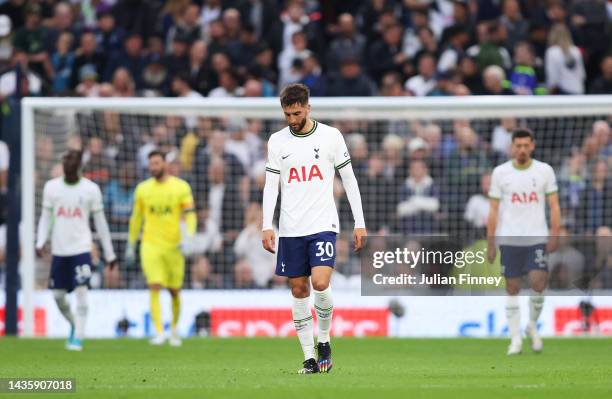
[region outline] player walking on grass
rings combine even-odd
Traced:
[[[521,287],[522,277],[527,273],[531,292],[529,303],[529,321],[525,332],[531,340],[532,351],[541,352],[543,345],[537,330],[537,322],[543,306],[544,300],[543,292],[547,284],[548,272],[546,255],[556,250],[560,224],[560,212],[555,174],[550,165],[531,158],[535,145],[533,133],[527,129],[517,129],[512,136],[512,160],[498,166],[494,169],[491,179],[491,187],[489,192],[490,206],[487,229],[488,247],[488,260],[492,263],[496,256],[496,240],[500,247],[502,272],[505,277],[507,295],[506,312],[511,343],[508,349],[508,355],[520,354],[522,350],[522,341],[520,329],[520,310],[518,296]],[[546,199],[550,209],[550,236],[547,225],[545,207]]]
[[[160,292],[163,287],[168,289],[172,299],[172,318],[170,340],[171,346],[181,346],[181,341],[177,328],[180,312],[180,292],[183,282],[185,267],[185,261],[181,251],[182,245],[196,233],[197,222],[191,188],[188,183],[181,179],[168,174],[164,153],[153,150],[148,156],[150,178],[138,185],[134,195],[134,204],[129,226],[128,245],[126,251],[126,261],[133,264],[135,257],[135,247],[144,220],[143,232],[140,247],[140,256],[142,268],[150,291],[151,316],[156,336],[149,341],[153,345],[160,345],[167,341],[163,331],[160,302]],[[184,229],[180,225],[184,217]]]
[[[287,276],[293,297],[292,312],[295,326],[305,359],[301,373],[329,372],[332,368],[330,333],[333,310],[333,304],[330,280],[336,257],[335,244],[340,225],[333,195],[333,185],[336,169],[340,175],[355,219],[354,239],[356,251],[361,249],[367,236],[358,184],[352,169],[350,157],[343,137],[339,130],[310,119],[309,89],[301,84],[291,84],[282,91],[280,101],[288,126],[272,135],[268,142],[268,159],[266,167],[266,181],[263,193],[263,215],[262,242],[265,249],[275,253],[275,236],[272,223],[280,184],[281,198],[278,251],[276,269],[276,275]],[[310,284],[314,290],[314,305],[318,323],[318,362],[315,358],[312,317],[310,307]]]
[[[50,180],[44,185],[42,210],[37,232],[36,253],[38,257],[43,257],[46,240],[51,236],[52,265],[49,286],[60,311],[70,324],[70,335],[66,343],[67,350],[82,351],[85,327],[88,309],[87,293],[89,280],[92,273],[91,267],[92,233],[90,229],[90,216],[93,216],[95,227],[101,241],[107,265],[114,268],[117,263],[111,240],[109,228],[104,215],[101,190],[95,183],[79,174],[83,154],[76,150],[70,150],[62,158],[64,176]],[[76,315],[72,311],[65,294],[75,291],[76,299]]]

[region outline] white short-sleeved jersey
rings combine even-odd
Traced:
[[[90,252],[92,248],[92,235],[89,222],[90,216],[95,212],[103,211],[102,195],[99,186],[87,178],[81,177],[77,183],[71,185],[65,182],[63,176],[48,181],[45,185],[43,195],[43,207],[51,211],[53,216],[51,243],[53,255],[62,256],[72,256],[83,253]]]
[[[280,174],[281,203],[279,229],[279,237],[298,237],[326,231],[339,232],[339,220],[333,194],[335,172],[352,162],[343,137],[339,130],[313,120],[314,126],[308,133],[297,134],[287,127],[273,134],[268,141],[268,160],[266,166],[268,172]]]
[[[514,166],[513,161],[509,161],[496,167],[492,173],[489,197],[500,200],[500,204],[496,234],[497,237],[534,237],[543,238],[538,242],[545,242],[548,235],[548,228],[545,211],[547,196],[558,191],[554,170],[550,165],[533,159],[528,167],[524,169],[519,169]]]

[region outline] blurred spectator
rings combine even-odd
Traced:
[[[123,46],[123,41],[126,34],[122,28],[116,26],[115,16],[109,11],[101,11],[97,16],[97,27],[95,31],[96,40],[99,48],[101,49],[103,53],[113,57],[120,52]]]
[[[250,289],[257,288],[256,284],[254,280],[254,274],[251,264],[246,260],[241,260],[236,263],[234,270],[234,278],[233,287],[239,289]]]
[[[418,74],[412,77],[406,81],[405,87],[413,96],[426,96],[435,88],[436,84],[435,77],[435,58],[432,54],[426,53],[422,53],[418,60]]]
[[[326,95],[327,91],[327,78],[328,74],[324,75],[321,67],[315,55],[311,54],[302,61],[302,68],[300,72],[301,78],[300,83],[304,84],[309,88],[311,97],[321,97]]]
[[[468,48],[466,54],[475,59],[480,70],[485,70],[488,66],[495,65],[508,70],[512,64],[510,55],[508,51],[504,46],[507,39],[507,32],[505,26],[497,22],[482,22],[477,26],[478,38],[478,43]]]
[[[229,70],[222,71],[219,75],[219,86],[211,90],[208,97],[237,97],[242,96],[244,92],[243,88],[239,85],[238,76],[234,70],[228,69]]]
[[[222,280],[220,275],[216,273],[213,273],[209,260],[205,256],[200,256],[196,258],[191,267],[191,288],[198,289],[207,289],[222,288]]]
[[[553,94],[584,94],[584,89],[585,71],[581,52],[573,43],[569,29],[563,24],[558,24],[553,26],[549,34],[549,46],[546,52],[546,57],[545,61],[546,69],[546,80],[549,91]]]
[[[390,231],[390,223],[396,210],[397,198],[397,186],[394,180],[384,175],[385,163],[380,153],[374,153],[367,161],[367,165],[363,177],[359,178],[362,201],[364,205],[364,216],[368,227],[373,234],[384,231]],[[353,150],[350,155],[354,155]]]
[[[465,86],[469,89],[470,93],[475,95],[482,94],[485,90],[483,86],[481,75],[477,64],[474,58],[466,56],[463,56],[459,62],[459,66],[458,71],[462,81]]]
[[[184,34],[177,34],[173,39],[170,45],[170,49],[167,55],[162,58],[162,63],[171,77],[172,76],[189,71],[189,65],[190,63],[188,50],[189,48],[189,37]]]
[[[15,47],[11,62],[12,69],[0,76],[0,98],[7,97],[16,93],[19,86],[21,95],[41,95],[43,82],[39,76],[33,71],[29,69],[28,57],[26,53]],[[17,82],[17,78],[16,67],[21,69],[22,82]]]
[[[265,250],[261,245],[261,227],[262,213],[260,204],[253,203],[246,209],[245,220],[246,226],[239,234],[234,244],[234,251],[239,258],[245,259],[252,270],[253,278],[256,286],[260,288],[265,288],[269,286],[275,270],[276,256]]]
[[[580,232],[583,226],[577,226],[577,220],[582,204],[584,192],[586,185],[586,169],[584,155],[577,151],[565,160],[558,177],[559,183],[559,196],[562,213],[562,217],[565,225],[573,231]]]
[[[508,83],[505,78],[505,74],[504,70],[500,67],[496,65],[490,65],[484,70],[483,75],[483,80],[484,90],[483,94],[488,95],[512,95],[515,93],[507,87]]]
[[[104,203],[107,214],[110,227],[112,232],[126,231],[131,213],[132,209],[134,192],[137,181],[136,174],[136,165],[130,162],[120,165],[116,176],[110,180],[104,191]]]
[[[379,94],[386,97],[393,96],[403,96],[407,94],[404,90],[401,75],[397,72],[392,71],[385,74],[382,79],[381,85],[381,89]]]
[[[200,8],[196,3],[192,3],[186,6],[178,21],[177,19],[174,25],[170,27],[166,36],[167,42],[166,47],[168,53],[173,52],[173,46],[176,37],[184,38],[185,42],[190,45],[194,42],[201,39],[203,37],[201,25],[199,24],[200,12]]]
[[[311,55],[311,51],[307,49],[307,39],[305,33],[300,31],[297,31],[292,34],[291,42],[291,46],[286,47],[280,54],[278,59],[279,81],[280,86],[284,86],[288,84],[298,82],[302,77],[300,74],[296,73],[294,66],[296,60],[302,61]]]
[[[95,137],[91,137],[89,141],[87,148],[83,155],[83,165],[82,172],[83,176],[91,180],[100,186],[103,191],[107,182],[109,181],[113,167],[111,160],[104,154],[104,143],[101,138]]]
[[[55,49],[60,36],[64,33],[69,33],[74,37],[79,37],[80,31],[75,23],[73,10],[71,5],[65,2],[58,2],[55,6],[53,12],[53,16],[47,25],[47,29],[45,33],[45,51],[51,55]],[[71,46],[69,50],[73,50]]]
[[[522,16],[520,4],[518,0],[504,0],[502,3],[502,15],[500,18],[500,22],[505,28],[508,34],[507,44],[508,48],[514,48],[516,44],[526,39],[528,30],[529,23]]]
[[[45,38],[48,33],[46,29],[41,25],[41,9],[39,5],[35,3],[27,4],[25,15],[25,21],[24,25],[16,29],[13,39],[13,46],[26,54],[30,68],[45,80],[49,79],[53,76],[53,72],[49,57],[45,47]]]
[[[71,86],[75,88],[81,79],[81,69],[87,66],[89,71],[92,67],[97,77],[103,78],[105,75],[107,60],[107,55],[100,51],[98,51],[96,37],[92,32],[84,32],[80,38],[80,47],[75,51],[76,56],[72,70]]]
[[[548,263],[551,275],[550,282],[551,289],[573,289],[581,287],[578,284],[584,276],[585,270],[585,256],[573,246],[570,234],[565,228],[561,228],[559,232],[558,249],[554,252],[548,255]]]
[[[584,219],[586,224],[585,229],[587,233],[594,234],[599,227],[604,226],[612,226],[612,208],[608,205],[612,203],[612,186],[609,175],[609,168],[607,160],[599,160],[594,164],[591,176],[588,182],[585,190],[583,203],[584,209]]]
[[[100,97],[100,85],[97,81],[98,77],[93,65],[88,64],[80,68],[79,77],[80,82],[75,91],[77,95],[85,97]]]
[[[437,69],[442,72],[446,72],[455,69],[457,66],[459,61],[464,54],[465,48],[469,40],[469,36],[464,26],[456,25],[447,29],[448,40],[448,44],[444,51],[441,54],[438,62]]]
[[[490,187],[491,177],[490,173],[487,172],[481,176],[480,186],[482,192],[472,195],[469,199],[465,207],[464,220],[469,223],[472,228],[480,230],[480,232],[484,232],[487,224],[490,204],[488,195]]]
[[[0,14],[0,70],[3,70],[10,65],[11,57],[13,53],[12,34],[12,26],[11,19],[6,15]]]
[[[141,89],[143,86],[143,81],[142,77],[146,64],[146,59],[143,54],[143,39],[141,35],[137,33],[133,33],[128,35],[125,41],[124,50],[112,59],[110,59],[106,68],[104,80],[110,80],[111,75],[114,79],[117,70],[124,69],[128,72],[135,85],[135,89]]]
[[[502,118],[501,123],[494,128],[491,141],[491,149],[499,155],[502,161],[508,160],[511,156],[512,132],[517,126],[517,122],[516,118],[509,117],[507,118]]]
[[[340,76],[329,84],[327,95],[330,96],[371,96],[375,94],[376,89],[374,83],[366,74],[362,73],[362,69],[357,60],[353,59],[347,59],[342,62],[340,70]]]
[[[538,84],[538,78],[535,70],[533,66],[535,62],[533,52],[530,45],[526,42],[519,42],[514,49],[514,59],[515,65],[510,74],[510,85],[515,94],[524,95],[528,95],[535,94]]]
[[[405,234],[422,234],[433,233],[436,229],[435,223],[436,219],[436,214],[440,207],[438,189],[429,175],[426,164],[422,161],[415,160],[410,163],[410,170],[408,178],[399,190],[399,198],[400,202],[397,206],[397,214],[399,225],[399,231]]]
[[[421,9],[417,9],[415,10],[411,10],[410,14],[411,18],[411,23],[409,27],[405,29],[403,40],[403,52],[406,53],[409,58],[415,59],[418,53],[422,51],[424,47],[418,33],[421,28],[428,28],[428,14],[427,10]]]
[[[601,75],[596,78],[592,83],[589,89],[589,94],[612,94],[612,55],[606,55],[601,62],[600,69],[601,67]]]
[[[132,97],[135,95],[135,91],[136,87],[133,78],[128,69],[124,68],[119,68],[114,72],[112,80],[113,91],[116,96],[121,97]]]
[[[198,40],[193,43],[189,52],[189,68],[190,84],[192,88],[204,96],[207,95],[211,87],[211,74],[210,67],[208,63],[208,48],[206,42],[202,40]]]
[[[394,71],[403,74],[405,65],[409,60],[407,55],[402,52],[402,44],[401,42],[403,34],[402,27],[398,24],[393,24],[385,28],[382,39],[372,44],[368,54],[368,73],[376,83],[380,83],[385,73]]]
[[[338,16],[338,32],[334,39],[330,43],[327,53],[328,76],[332,78],[336,76],[339,72],[339,68],[341,61],[348,58],[352,58],[358,60],[362,65],[366,47],[366,40],[364,36],[357,31],[354,19],[351,14],[345,13]]]
[[[75,55],[71,50],[73,39],[72,33],[64,32],[59,35],[57,42],[56,50],[51,57],[51,61],[54,72],[54,77],[52,85],[52,89],[53,93],[58,95],[67,94],[71,87],[72,70],[74,65]]]

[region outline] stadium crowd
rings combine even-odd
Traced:
[[[612,65],[609,6],[603,1],[445,1],[281,1],[264,0],[144,1],[134,0],[65,2],[9,0],[0,4],[0,66],[7,71],[0,76],[0,96],[7,97],[19,89],[22,95],[229,97],[275,96],[280,86],[298,81],[310,86],[312,96],[539,94],[612,93]],[[539,145],[536,157],[552,164],[557,170],[565,236],[612,236],[612,139],[609,115],[601,119],[579,118],[571,121],[534,119],[405,121],[326,121],[344,132],[362,194],[366,221],[370,234],[453,234],[467,240],[482,237],[488,207],[487,194],[491,168],[508,159],[511,130],[520,124],[534,128]],[[274,276],[274,257],[260,248],[261,196],[265,175],[266,139],[282,126],[278,121],[167,116],[155,117],[106,111],[76,114],[76,133],[65,145],[84,150],[84,175],[102,186],[110,227],[117,238],[126,232],[136,183],[147,176],[147,154],[154,148],[167,152],[171,173],[186,178],[193,187],[199,218],[199,233],[190,247],[189,288],[258,288],[284,286],[285,281]],[[46,180],[62,173],[57,156],[60,150],[50,128],[36,138],[37,186],[38,193]],[[342,235],[338,239],[336,284],[358,284],[359,260],[351,251],[350,238]],[[145,285],[139,270],[99,268],[97,286],[141,288]],[[339,183],[335,192],[344,231],[353,224],[350,210]],[[569,284],[571,273],[589,272],[595,264],[583,258],[581,271],[567,270],[557,279]],[[595,285],[612,287],[612,268],[598,276]],[[40,263],[41,286],[47,283],[48,260]],[[118,255],[123,253],[124,238],[115,240]],[[571,239],[563,247],[573,255]]]
[[[28,94],[96,96],[274,96],[283,85],[300,81],[309,86],[313,96],[428,95],[511,94],[555,94],[612,93],[612,5],[602,0],[557,0],[537,1],[515,0],[328,0],[324,1],[306,0],[101,0],[67,1],[45,0],[0,0],[0,74],[0,96],[8,96],[16,89],[14,67],[20,64],[28,77]]]

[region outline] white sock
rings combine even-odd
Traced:
[[[303,351],[305,360],[312,358],[315,358],[312,315],[310,309],[309,297],[305,298],[294,298],[293,299],[292,311],[295,328]]]
[[[67,300],[66,295],[67,294],[66,290],[56,289],[52,292],[57,305],[61,313],[66,319],[70,323],[71,329],[75,327],[74,317],[71,310],[70,305]]]
[[[88,298],[87,300],[88,288],[85,286],[80,286],[75,289],[76,301],[76,313],[75,334],[75,338],[80,339],[84,339],[85,326],[87,317],[88,309]]]
[[[320,291],[314,290],[314,305],[318,323],[318,342],[330,342],[330,333],[333,311],[333,301],[332,297],[331,286],[329,286],[324,290]]]
[[[532,290],[531,295],[529,299],[529,317],[530,327],[535,329],[537,326],[537,321],[541,313],[543,306],[545,298],[543,294]]]
[[[508,295],[506,302],[506,313],[509,331],[511,339],[520,338],[520,316],[519,297],[515,295]]]

